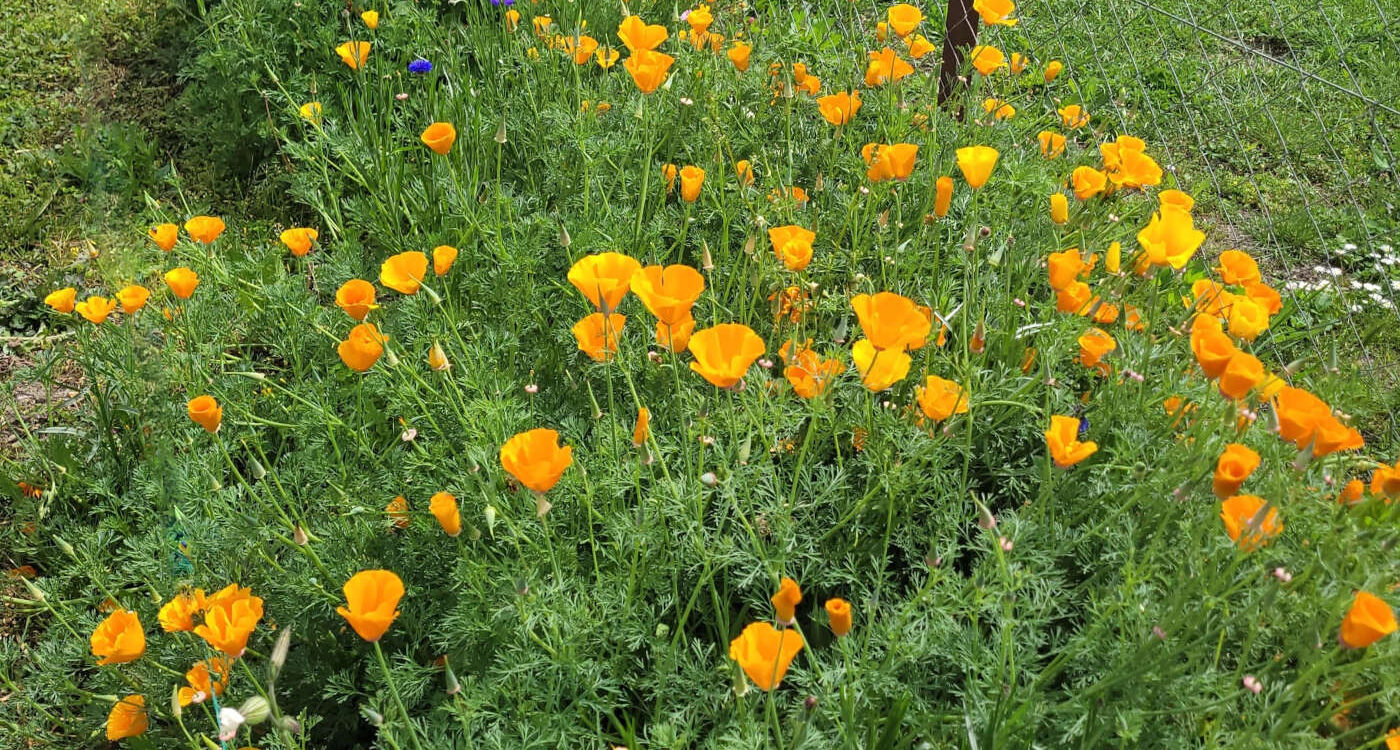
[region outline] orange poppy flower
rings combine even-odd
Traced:
[[[1105,262],[1105,270],[1112,274],[1116,274],[1120,271],[1122,251],[1121,243],[1115,241],[1111,243],[1106,253]]]
[[[428,258],[424,253],[417,251],[410,251],[391,256],[381,264],[380,283],[405,295],[412,295],[417,293],[426,274],[428,266]]]
[[[988,180],[998,161],[999,153],[996,149],[986,146],[970,146],[956,149],[956,157],[957,163],[967,183],[974,189],[982,187]]]
[[[1040,145],[1042,156],[1048,159],[1055,159],[1064,153],[1066,144],[1066,139],[1063,135],[1049,131],[1041,131],[1037,137]]]
[[[146,641],[144,631],[136,612],[118,608],[112,612],[99,624],[90,637],[91,652],[98,658],[97,666],[126,663],[136,660],[144,654],[146,649]]]
[[[46,295],[42,302],[57,312],[65,314],[73,312],[75,308],[76,290],[72,287],[62,288]]]
[[[650,414],[649,410],[644,407],[639,407],[632,440],[634,447],[642,447],[648,439],[650,434],[649,428]]]
[[[1245,284],[1245,296],[1262,306],[1269,317],[1282,311],[1282,299],[1278,292],[1268,285],[1261,282]]]
[[[564,472],[572,463],[572,447],[558,445],[558,434],[554,429],[536,428],[513,436],[500,448],[500,457],[503,468],[524,486],[538,493],[545,493],[555,486]]]
[[[203,244],[212,244],[226,228],[225,222],[217,217],[200,215],[191,218],[184,225],[186,232],[194,239]]]
[[[393,572],[385,570],[367,570],[356,573],[344,585],[342,590],[346,598],[347,606],[338,606],[336,612],[346,619],[357,634],[366,642],[376,642],[382,637],[399,614],[398,605],[405,592],[402,580]]]
[[[770,598],[774,606],[777,620],[781,623],[791,625],[795,620],[795,608],[802,600],[801,590],[795,580],[784,576],[780,581],[779,590]]]
[[[318,231],[312,228],[293,228],[283,231],[280,235],[280,240],[289,250],[293,256],[302,257],[308,254],[319,237]]]
[[[564,49],[572,58],[576,65],[585,65],[598,49],[600,43],[591,36],[583,35],[566,37]]]
[[[1269,315],[1266,308],[1261,304],[1246,296],[1233,296],[1228,314],[1228,330],[1231,335],[1251,342],[1270,327]]]
[[[1213,478],[1213,491],[1218,498],[1225,499],[1237,494],[1244,481],[1257,469],[1261,461],[1259,454],[1247,446],[1236,443],[1229,443],[1218,459]]]
[[[1374,470],[1370,485],[1371,492],[1376,496],[1384,498],[1389,501],[1400,497],[1400,460],[1394,466],[1380,465]]]
[[[1088,265],[1083,259],[1081,251],[1077,248],[1071,248],[1067,250],[1049,254],[1047,263],[1049,276],[1049,284],[1052,289],[1059,290],[1067,288],[1090,269]]]
[[[892,179],[907,180],[912,174],[919,147],[915,144],[900,143],[887,145],[881,144],[867,144],[862,151],[862,155],[869,167],[867,171],[867,179],[876,182]]]
[[[595,54],[595,59],[598,66],[604,69],[609,69],[613,67],[620,58],[620,51],[610,48],[599,48]]]
[[[796,629],[784,629],[780,631],[767,622],[755,622],[747,626],[740,635],[731,641],[729,653],[730,658],[739,664],[750,680],[762,690],[770,691],[779,686],[792,661],[805,645],[801,635]]]
[[[852,346],[852,357],[854,365],[862,377],[862,384],[869,390],[873,392],[884,390],[903,380],[908,374],[912,359],[903,349],[878,349],[869,339],[861,339]]]
[[[188,685],[180,687],[177,692],[177,700],[180,706],[202,703],[211,697],[222,696],[230,676],[233,662],[226,657],[214,657],[214,658],[197,662],[185,674]]]
[[[433,122],[420,134],[420,140],[434,152],[439,155],[447,155],[455,142],[457,135],[455,128],[450,122]]]
[[[742,42],[735,42],[727,52],[726,55],[737,71],[742,72],[746,71],[749,67],[752,48],[749,44]]]
[[[125,697],[115,703],[109,713],[105,728],[107,740],[112,742],[141,735],[149,728],[144,696],[132,694]]]
[[[441,245],[433,249],[432,254],[433,268],[436,276],[442,276],[448,273],[458,257],[458,250],[454,247],[446,245]]]
[[[934,421],[943,421],[956,414],[967,413],[969,408],[967,391],[956,382],[932,375],[926,377],[924,385],[916,389],[916,397],[923,414]]]
[[[691,308],[705,288],[705,281],[700,272],[689,266],[677,264],[669,266],[654,265],[641,268],[634,272],[630,280],[630,287],[650,313],[664,323],[679,323],[691,317]]]
[[[929,308],[917,305],[913,300],[891,292],[880,292],[874,295],[861,294],[853,297],[851,303],[865,336],[876,349],[901,351],[922,348],[932,327],[932,312]]]
[[[893,49],[886,47],[878,52],[872,51],[868,53],[868,62],[864,80],[867,86],[875,87],[888,83],[896,82],[912,74],[914,70],[910,64],[899,57]]]
[[[1000,99],[994,97],[990,97],[983,100],[982,105],[984,112],[992,115],[998,121],[1011,119],[1016,113],[1016,109],[1010,104]]]
[[[1107,185],[1108,178],[1106,174],[1089,166],[1080,166],[1075,169],[1071,176],[1071,180],[1076,198],[1082,202],[1102,193]]]
[[[889,28],[902,37],[909,35],[922,21],[924,17],[921,11],[913,5],[905,3],[899,3],[889,8],[887,12],[887,20]]]
[[[248,639],[263,615],[263,599],[251,595],[251,590],[232,584],[208,599],[203,622],[194,629],[194,633],[202,638],[212,647],[232,657],[238,658],[245,652]]]
[[[373,323],[361,323],[352,328],[346,340],[339,343],[337,350],[342,362],[351,369],[357,372],[367,372],[383,354],[388,337],[383,335]]]
[[[164,273],[164,281],[176,297],[180,299],[189,299],[199,283],[199,276],[189,268],[179,267]]]
[[[1278,511],[1261,498],[1253,495],[1235,495],[1221,502],[1221,518],[1232,541],[1236,542],[1243,551],[1252,551],[1267,544],[1269,540],[1281,533],[1283,526],[1278,519]]]
[[[844,637],[850,632],[852,625],[852,613],[850,604],[845,600],[838,598],[831,598],[824,605],[829,617],[829,625],[834,635],[838,637]]]
[[[452,494],[445,492],[438,492],[431,496],[429,510],[437,520],[445,532],[452,537],[458,536],[462,528],[460,514],[456,498]]]
[[[1093,441],[1079,441],[1078,436],[1080,421],[1073,416],[1052,415],[1050,428],[1044,433],[1048,448],[1055,465],[1061,468],[1073,466],[1087,458],[1097,451],[1097,443]]]
[[[1062,225],[1067,223],[1069,218],[1068,213],[1069,210],[1067,198],[1063,193],[1057,192],[1050,195],[1049,199],[1050,203],[1050,215],[1052,222],[1058,225]]]
[[[1160,205],[1165,207],[1169,205],[1184,211],[1189,212],[1194,208],[1194,199],[1188,194],[1182,191],[1174,189],[1167,189],[1160,192],[1158,198]]]
[[[204,428],[207,432],[214,433],[218,431],[221,425],[222,411],[221,407],[213,397],[206,395],[200,395],[188,401],[187,410],[189,418]]]
[[[178,240],[179,232],[177,225],[170,223],[164,223],[151,227],[148,231],[149,238],[163,251],[168,252],[172,250]]]
[[[1090,120],[1090,116],[1088,112],[1084,110],[1082,106],[1077,104],[1071,104],[1057,109],[1058,113],[1064,126],[1071,129],[1077,129],[1086,126]]]
[[[1089,368],[1099,367],[1104,356],[1118,347],[1111,335],[1099,328],[1091,328],[1077,339],[1080,346],[1080,363]]]
[[[1340,633],[1340,641],[1349,648],[1365,648],[1387,635],[1396,631],[1397,623],[1392,609],[1383,599],[1364,591],[1358,591],[1349,610],[1342,621]]]
[[[394,527],[399,529],[408,528],[411,523],[411,516],[408,503],[404,496],[400,495],[395,497],[385,505],[385,512],[393,523]]]
[[[833,126],[839,126],[849,123],[860,109],[862,103],[858,91],[840,92],[820,97],[816,99],[817,106],[824,119]]]
[[[689,165],[682,168],[679,173],[681,185],[681,197],[685,202],[693,203],[698,200],[705,177],[705,170],[693,165]]]
[[[1229,359],[1219,378],[1219,388],[1224,395],[1237,400],[1245,398],[1254,388],[1264,380],[1265,374],[1261,361],[1251,354],[1240,351]]]
[[[983,76],[990,76],[998,70],[1005,67],[1007,63],[1004,53],[999,48],[983,45],[977,45],[967,54],[973,67]]]
[[[843,363],[837,359],[822,359],[818,353],[810,348],[810,340],[800,348],[790,339],[780,347],[779,354],[785,364],[783,374],[797,395],[805,399],[817,398],[823,393],[835,377],[845,369]]]
[[[90,322],[94,324],[102,324],[111,313],[115,311],[117,304],[116,300],[94,295],[75,305],[73,309]]]
[[[379,307],[375,303],[376,290],[370,282],[359,279],[352,279],[341,286],[337,291],[335,297],[336,304],[351,317],[358,321],[363,321],[370,311]]]
[[[189,632],[195,627],[194,616],[202,610],[203,590],[199,589],[196,594],[184,593],[177,594],[159,610],[158,621],[165,632]]]
[[[1176,270],[1182,268],[1205,240],[1204,233],[1196,229],[1191,214],[1170,204],[1165,204],[1152,217],[1147,227],[1141,230],[1136,237],[1144,250],[1147,261],[1153,265],[1171,267]]]
[[[1222,332],[1217,319],[1204,315],[1199,315],[1195,318],[1190,338],[1191,349],[1198,363],[1209,379],[1219,378],[1230,362],[1239,352],[1231,339]]]
[[[765,352],[765,343],[751,328],[741,324],[721,324],[694,333],[689,340],[689,349],[695,359],[689,366],[711,384],[721,388],[733,387],[740,382],[753,362]]]
[[[1060,75],[1064,68],[1063,63],[1057,60],[1052,60],[1046,67],[1043,74],[1044,81],[1048,84],[1054,81]]]
[[[626,316],[614,313],[605,317],[603,313],[594,313],[577,322],[571,330],[576,337],[578,348],[593,360],[599,362],[610,361],[617,351],[618,340],[626,320]]]
[[[998,25],[1013,26],[1018,23],[1018,19],[1009,17],[1015,12],[1016,5],[1012,0],[974,0],[973,9],[980,15],[983,22],[989,25]]]
[[[341,61],[353,70],[358,70],[366,65],[372,46],[371,42],[365,41],[350,41],[338,45],[335,50]]]
[[[668,31],[664,25],[647,25],[639,16],[633,15],[624,19],[619,26],[617,34],[626,47],[633,53],[644,50],[654,50],[668,38]]]
[[[798,225],[788,225],[769,229],[768,234],[775,253],[788,271],[802,271],[809,264],[813,254],[812,244],[816,233]]]
[[[583,294],[596,308],[605,313],[610,313],[615,310],[629,290],[633,277],[640,268],[640,263],[631,257],[615,252],[605,252],[582,257],[570,268],[567,277],[571,284]]]
[[[1023,73],[1030,62],[1025,55],[1018,52],[1010,55],[1009,69],[1011,73],[1018,74]]]
[[[921,59],[927,55],[936,51],[937,47],[924,36],[921,34],[913,34],[905,38],[909,56],[914,59]]]
[[[624,63],[624,67],[631,76],[638,89],[645,94],[649,94],[655,91],[666,79],[675,58],[666,54],[649,50],[634,50]]]
[[[1362,500],[1365,489],[1365,485],[1360,479],[1351,479],[1343,488],[1337,498],[1338,503],[1349,506],[1358,504]]]
[[[680,353],[688,350],[690,338],[694,333],[696,325],[694,320],[687,313],[686,317],[678,321],[670,322],[659,320],[656,325],[655,333],[658,346],[674,353]]]
[[[945,175],[938,178],[936,182],[936,192],[934,208],[934,214],[940,218],[946,216],[951,206],[954,188],[954,183],[952,178]]]

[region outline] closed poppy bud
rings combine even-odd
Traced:
[[[1050,195],[1050,215],[1052,220],[1055,224],[1062,225],[1068,222],[1068,204],[1066,196],[1063,193],[1057,192]]]
[[[671,66],[676,58],[666,54],[650,50],[637,50],[632,53],[624,63],[624,67],[631,76],[638,89],[645,94],[649,94],[653,92],[666,80]]]
[[[367,372],[384,353],[384,344],[388,339],[371,323],[362,323],[352,328],[346,340],[339,343],[337,351],[343,363],[355,372]]]
[[[1068,128],[1075,129],[1086,126],[1090,120],[1090,116],[1088,112],[1084,110],[1082,106],[1077,104],[1070,104],[1057,110],[1063,125]]]
[[[67,314],[73,312],[75,307],[76,289],[72,287],[67,287],[50,293],[44,297],[44,303],[57,312]]]
[[[1278,535],[1283,529],[1276,509],[1272,507],[1263,499],[1253,495],[1237,495],[1224,500],[1221,505],[1221,518],[1232,541],[1236,542],[1244,551],[1252,551],[1268,543],[1271,538]]]
[[[812,244],[816,236],[814,232],[800,226],[790,225],[768,229],[768,233],[775,253],[788,271],[800,271],[806,268],[812,257],[813,251]]]
[[[1111,243],[1106,253],[1105,262],[1105,270],[1113,274],[1117,274],[1121,266],[1121,244],[1115,241]]]
[[[164,273],[164,281],[176,297],[180,299],[189,299],[199,283],[199,277],[193,270],[183,267],[179,267]]]
[[[74,310],[90,322],[94,324],[102,324],[116,308],[117,304],[116,300],[94,295],[74,305]]]
[[[869,339],[861,339],[852,346],[852,360],[862,379],[862,384],[869,390],[873,392],[884,390],[903,380],[908,374],[912,359],[903,349],[878,349]]]
[[[113,742],[141,735],[148,729],[148,719],[145,707],[145,698],[140,695],[128,695],[115,703],[109,713],[105,728],[107,740]]]
[[[572,463],[572,446],[558,446],[558,432],[549,429],[537,428],[513,436],[500,448],[500,458],[503,468],[524,486],[538,493],[546,492],[556,485],[563,473]]]
[[[935,421],[943,421],[955,414],[966,413],[969,408],[967,391],[953,381],[932,375],[926,377],[924,385],[916,389],[917,400],[924,415]]]
[[[1063,63],[1057,60],[1052,60],[1045,68],[1043,76],[1045,83],[1051,83],[1060,75],[1064,68]]]
[[[441,372],[449,370],[451,366],[445,352],[440,343],[434,342],[433,346],[430,350],[428,360],[431,369],[435,371]]]
[[[174,223],[164,223],[151,227],[148,231],[148,235],[153,242],[163,251],[168,252],[172,250],[178,240],[179,229]]]
[[[438,155],[447,155],[455,142],[457,135],[455,128],[451,123],[443,122],[435,122],[430,125],[421,133],[420,140]]]
[[[932,326],[932,312],[928,308],[917,305],[913,300],[891,292],[880,292],[874,295],[861,294],[852,298],[851,304],[866,337],[874,348],[882,350],[896,350],[917,349],[923,346]]]
[[[1262,364],[1258,358],[1245,352],[1237,352],[1228,362],[1219,379],[1219,388],[1224,395],[1237,400],[1245,397],[1264,379],[1265,375]]]
[[[687,165],[681,169],[679,175],[681,183],[681,196],[684,201],[693,203],[698,200],[705,177],[705,170],[693,165]]]
[[[650,413],[648,409],[644,407],[639,407],[632,440],[634,447],[640,447],[644,445],[648,439],[650,434],[649,425]]]
[[[771,598],[776,614],[776,618],[780,624],[792,625],[795,621],[795,608],[802,600],[801,590],[797,583],[791,578],[783,577],[780,581],[779,589]]]
[[[426,274],[429,259],[424,253],[417,251],[409,251],[392,256],[384,261],[381,266],[380,283],[405,295],[412,295],[417,293]]]
[[[674,190],[674,184],[678,175],[678,169],[676,165],[671,163],[665,163],[662,168],[662,172],[666,188],[668,194]]]
[[[691,319],[691,308],[705,288],[704,277],[692,267],[677,264],[669,266],[654,265],[639,269],[633,273],[630,283],[630,289],[642,302],[646,309],[663,323],[678,323]]]
[[[692,369],[713,385],[722,388],[732,387],[739,383],[755,360],[765,352],[765,345],[762,339],[750,328],[741,324],[722,324],[693,333],[689,341],[689,349],[696,360],[689,364]]]
[[[735,42],[725,54],[738,72],[745,72],[749,67],[752,48],[749,44],[742,42]]]
[[[334,49],[341,61],[353,70],[358,70],[366,64],[371,50],[371,43],[367,41],[349,41],[341,44]]]
[[[455,247],[442,245],[435,248],[432,252],[433,267],[435,275],[442,276],[448,273],[453,265],[458,256],[458,251]]]
[[[830,627],[834,635],[838,637],[844,637],[850,632],[852,625],[852,614],[850,604],[841,598],[831,598],[825,604],[825,608],[828,614]]]
[[[138,616],[136,612],[117,608],[100,623],[91,635],[90,642],[92,653],[98,658],[97,665],[102,666],[131,662],[142,656],[146,649],[145,635]]]
[[[198,424],[208,432],[213,433],[217,432],[221,426],[222,408],[213,397],[206,395],[201,395],[190,400],[187,405],[187,412],[190,419]]]
[[[1341,643],[1349,648],[1365,648],[1385,636],[1396,631],[1397,625],[1393,610],[1383,599],[1364,591],[1359,591],[1355,596],[1353,603],[1342,622],[1340,636]]]
[[[606,316],[602,313],[594,313],[577,322],[571,330],[576,337],[578,348],[593,360],[599,362],[610,361],[617,351],[618,340],[626,320],[626,316],[614,313]]]
[[[695,321],[687,313],[687,317],[675,322],[658,321],[656,325],[656,332],[657,346],[677,354],[688,350],[690,339],[695,330]]]
[[[970,146],[957,149],[956,154],[957,163],[965,179],[970,186],[975,189],[982,187],[988,180],[998,161],[999,153],[996,149],[986,146]]]
[[[996,47],[979,45],[972,48],[968,55],[974,69],[983,76],[989,76],[1007,65],[1004,53]]]
[[[585,296],[600,312],[609,313],[616,310],[622,299],[628,292],[634,276],[641,266],[639,262],[628,256],[614,252],[605,252],[582,257],[572,265],[567,276],[569,282]]]
[[[460,534],[462,527],[457,500],[452,494],[445,492],[438,492],[431,497],[429,510],[439,523],[447,535],[455,537]]]
[[[1053,415],[1051,419],[1051,427],[1044,432],[1049,451],[1056,466],[1062,468],[1070,467],[1084,460],[1097,451],[1097,444],[1093,441],[1078,441],[1080,421],[1073,416]]]
[[[1213,478],[1213,490],[1217,497],[1226,499],[1238,493],[1240,487],[1259,465],[1261,461],[1259,454],[1248,447],[1237,443],[1232,443],[1227,445],[1225,450],[1218,459]]]
[[[1042,156],[1048,159],[1054,159],[1063,154],[1065,149],[1066,139],[1063,135],[1049,131],[1041,131],[1037,136],[1040,146]]]
[[[940,176],[936,182],[936,192],[934,208],[934,212],[936,216],[941,218],[946,216],[951,206],[951,202],[954,188],[954,182],[952,178],[948,176]]]
[[[741,634],[730,642],[729,658],[738,663],[750,680],[762,690],[770,691],[778,687],[796,655],[801,652],[805,644],[802,635],[795,629],[778,630],[767,622],[755,622],[745,627]]]
[[[1071,182],[1077,200],[1083,201],[1102,193],[1107,185],[1107,175],[1102,172],[1091,167],[1081,166],[1075,169],[1071,176]]]
[[[370,282],[359,279],[352,279],[341,286],[337,291],[335,296],[336,304],[351,317],[358,321],[363,321],[370,311],[378,307],[375,303],[376,290]]]
[[[185,224],[185,230],[192,238],[201,243],[206,244],[212,244],[226,228],[225,222],[217,217],[200,215],[189,219]]]
[[[347,606],[338,606],[336,612],[346,619],[358,635],[367,642],[376,642],[382,637],[399,614],[398,605],[405,592],[402,580],[395,574],[386,570],[367,570],[355,574],[344,585],[342,590],[346,598]]]
[[[379,15],[377,11],[369,10],[361,13],[361,18],[367,28],[371,30],[377,30],[379,23]]]
[[[293,256],[302,257],[308,254],[319,237],[318,231],[311,228],[293,228],[283,231],[280,235],[280,240],[289,250]]]
[[[1376,468],[1373,473],[1370,485],[1371,492],[1378,497],[1385,498],[1387,502],[1400,497],[1400,462],[1393,466],[1382,465]],[[1359,491],[1356,496],[1359,498]]]

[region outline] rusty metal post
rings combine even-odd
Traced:
[[[973,10],[973,0],[948,0],[939,88],[937,100],[940,106],[952,96],[959,85],[958,74],[967,51],[976,45],[980,16]]]

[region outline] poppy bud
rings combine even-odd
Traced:
[[[267,472],[264,466],[254,457],[249,457],[249,473],[254,480],[259,480],[265,477]]]
[[[74,548],[62,538],[55,535],[54,540],[55,543],[64,554],[72,559],[77,560]]]
[[[361,709],[368,721],[375,727],[381,726],[383,722],[383,716],[368,706],[362,706]]]
[[[293,540],[298,546],[306,546],[309,541],[308,533],[302,525],[298,524],[294,527]]]
[[[292,630],[288,627],[283,628],[275,644],[269,660],[271,670],[271,674],[275,677],[285,663],[289,650]]]
[[[494,135],[494,139],[496,143],[503,145],[507,143],[506,126],[505,119],[503,118],[500,123],[498,129]]]
[[[180,700],[180,685],[176,684],[172,688],[171,702],[170,706],[172,715],[178,720],[182,717],[183,707]]]
[[[267,700],[260,696],[252,696],[243,703],[238,710],[245,722],[251,725],[259,724],[267,720],[270,716],[270,706]]]
[[[494,537],[494,529],[497,513],[497,509],[492,505],[487,505],[484,511],[485,522],[489,533]]]
[[[717,476],[712,472],[706,472],[701,475],[700,480],[705,486],[714,487],[717,483]]]
[[[460,692],[461,688],[459,681],[448,662],[445,666],[445,693],[450,696],[455,695]]]

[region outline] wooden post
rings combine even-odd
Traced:
[[[940,106],[953,95],[959,85],[958,72],[961,67],[966,51],[976,45],[980,16],[973,9],[973,0],[948,0],[939,90],[937,99]]]

